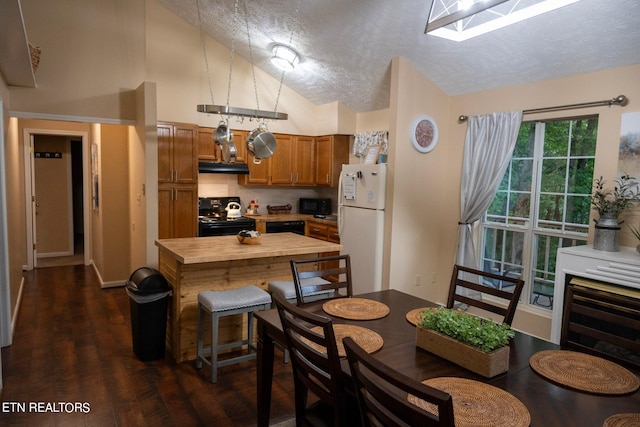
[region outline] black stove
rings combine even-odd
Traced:
[[[198,237],[211,236],[234,235],[243,230],[256,230],[256,223],[254,219],[247,217],[228,218],[226,208],[229,203],[234,202],[241,205],[240,197],[199,197]]]

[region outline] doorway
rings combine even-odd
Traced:
[[[28,232],[27,238],[29,246],[34,249],[28,253],[27,269],[68,265],[89,264],[89,199],[87,182],[88,170],[88,138],[85,132],[77,132],[25,129],[25,140],[29,141],[29,157],[25,156],[26,170]]]

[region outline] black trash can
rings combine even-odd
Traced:
[[[166,331],[168,300],[171,293],[171,289],[165,277],[158,271],[149,267],[140,267],[132,273],[126,285],[126,291],[130,298],[131,323],[133,347],[134,352],[141,361],[150,361],[164,358],[165,352]]]

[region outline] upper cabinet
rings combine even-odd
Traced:
[[[233,130],[234,142],[236,149],[236,162],[247,163],[249,160],[247,152],[247,146],[246,142],[250,131],[238,130]]]
[[[290,135],[275,134],[276,140],[276,151],[270,159],[270,183],[274,185],[294,185],[293,169],[295,158],[295,154],[294,147],[296,138]]]
[[[310,186],[315,185],[315,173],[316,165],[315,144],[315,140],[313,137],[303,136],[295,136],[294,153],[294,167],[292,173],[294,185],[301,185]]]
[[[198,147],[197,140],[197,130],[196,126],[188,124],[170,123],[158,123],[157,131],[158,141],[158,183],[191,184],[197,184],[198,173],[197,154]]]
[[[219,161],[221,157],[220,156],[220,147],[214,142],[213,136],[215,129],[207,127],[198,127],[197,131],[198,149],[198,158],[204,160]]]
[[[349,160],[349,135],[330,135],[315,138],[316,164],[315,185],[322,186],[337,186],[342,164],[347,164]]]
[[[238,183],[242,185],[252,184],[257,185],[310,186],[333,186],[337,184],[342,164],[348,163],[348,146],[349,140],[347,135],[336,135],[317,137],[275,134],[277,145],[274,155],[258,164],[253,163],[252,157],[248,155],[249,175],[242,175],[238,177]]]
[[[204,160],[219,162],[223,162],[221,146],[216,143],[215,138],[215,134],[216,128],[204,127],[198,127],[198,158]],[[248,131],[240,130],[232,130],[233,135],[234,145],[236,149],[236,157],[235,162],[242,163],[246,163],[247,157],[246,140],[249,133]]]

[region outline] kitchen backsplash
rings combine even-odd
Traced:
[[[223,196],[240,196],[244,211],[251,200],[259,200],[260,213],[267,214],[266,205],[285,205],[290,204],[292,207],[292,213],[297,213],[298,209],[298,200],[300,197],[319,198],[330,198],[335,211],[337,207],[337,188],[317,187],[270,187],[248,186],[238,185],[236,175],[226,174],[199,174],[198,181],[199,181],[198,188],[199,197]]]

